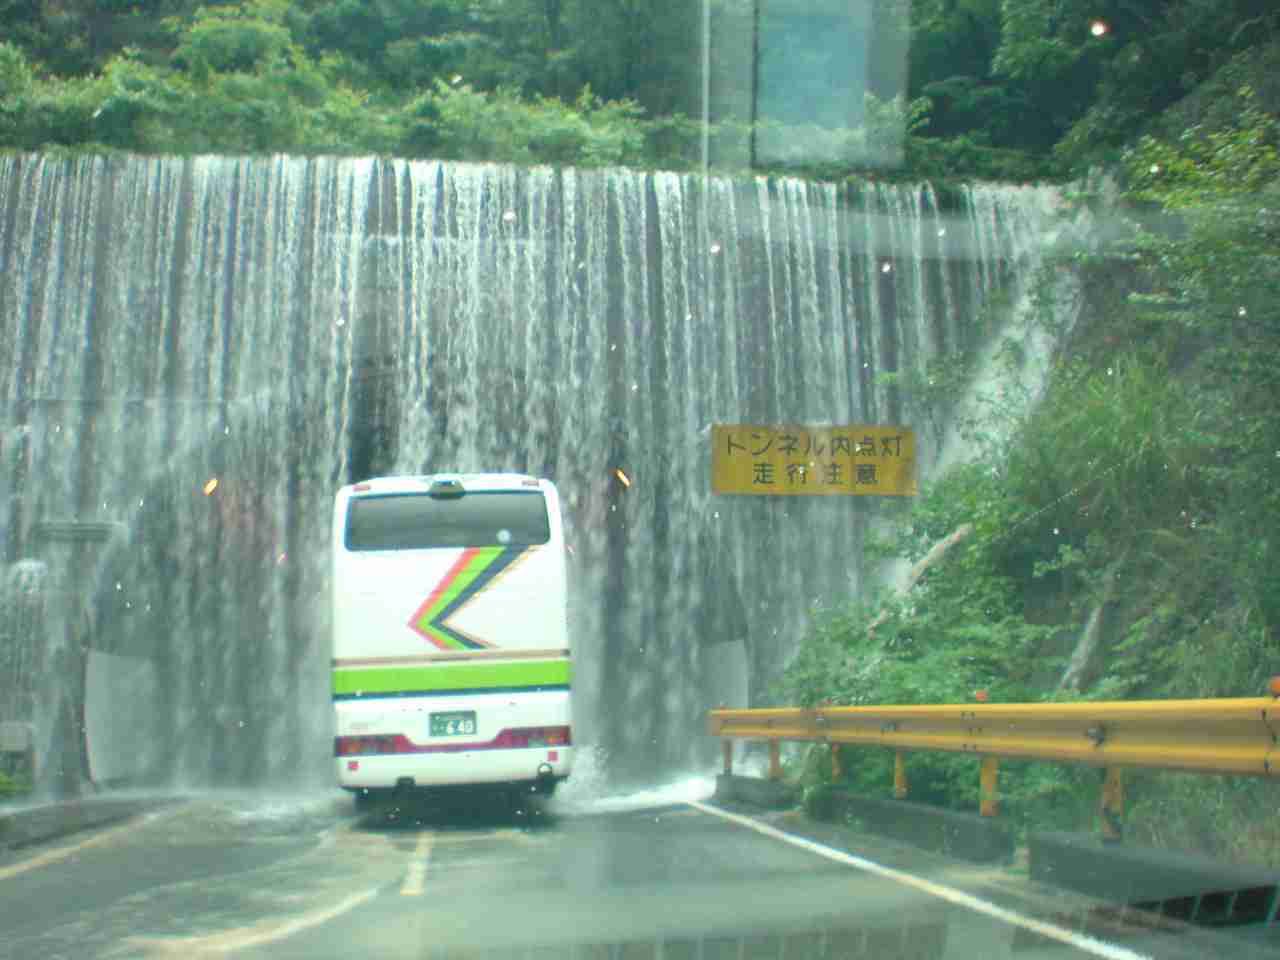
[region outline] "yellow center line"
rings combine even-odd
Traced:
[[[178,807],[173,810],[150,814],[142,817],[135,817],[123,824],[93,835],[76,843],[54,849],[25,860],[0,868],[0,881],[61,861],[92,847],[103,845],[120,836],[135,830],[161,817],[176,814]]]
[[[414,859],[410,862],[408,870],[400,891],[402,896],[421,896],[425,890],[425,884],[430,858],[433,836],[431,832],[424,831],[419,837],[414,853]]]
[[[210,935],[168,939],[141,937],[130,938],[127,942],[130,946],[143,948],[153,954],[167,955],[171,954],[184,957],[232,953],[277,942],[325,923],[353,910],[376,897],[379,891],[375,888],[351,895],[336,904],[312,911],[285,922],[264,922],[245,928]]]

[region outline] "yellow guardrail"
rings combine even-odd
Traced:
[[[846,745],[879,746],[895,750],[895,795],[901,798],[908,794],[903,752],[929,750],[972,754],[982,761],[980,779],[983,815],[997,813],[996,784],[999,759],[1024,759],[1085,764],[1107,770],[1101,803],[1105,833],[1109,822],[1118,819],[1122,802],[1120,773],[1125,767],[1280,778],[1280,678],[1271,680],[1269,697],[1195,700],[838,707],[711,710],[708,730],[724,740],[724,772],[732,773],[732,745],[735,739],[770,743],[770,778],[781,777],[779,743],[789,741],[830,744],[837,774],[841,763],[839,747]]]

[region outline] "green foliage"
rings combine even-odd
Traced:
[[[39,149],[52,146],[92,143],[96,141],[95,114],[107,90],[101,78],[51,78],[43,83],[35,79],[34,72],[19,51],[9,45],[0,45],[0,83],[7,85],[6,95],[0,99],[0,143],[25,149]]]
[[[203,7],[198,10],[192,23],[181,27],[174,25],[180,32],[180,40],[173,54],[173,60],[201,81],[212,72],[252,71],[259,67],[273,64],[285,54],[291,43],[289,30],[277,21],[280,12],[277,4],[258,2],[237,8]]]
[[[978,690],[997,702],[1037,699],[1053,660],[1043,654],[1056,632],[1053,627],[1030,622],[1023,612],[1016,580],[1002,570],[991,532],[1009,520],[1005,502],[986,465],[975,463],[954,470],[933,486],[895,529],[890,541],[876,547],[918,561],[937,540],[968,521],[976,530],[930,570],[908,594],[816,612],[797,653],[785,673],[781,693],[784,700],[809,706],[824,702],[847,705],[972,702]],[[977,778],[972,758],[925,754],[911,757],[912,795],[930,802],[977,806]],[[859,785],[883,790],[892,782],[891,758],[870,751],[848,766]]]
[[[1259,810],[1274,809],[1278,796],[1277,786],[1272,782],[1247,778],[1208,778],[1169,773],[1131,774],[1125,787],[1129,800],[1125,826],[1127,840],[1137,844],[1190,851],[1222,861],[1246,864],[1280,864],[1280,839],[1270,818],[1257,816]]]
[[[1168,139],[1141,137],[1123,152],[1124,196],[1106,209],[1120,227],[1099,256],[1070,256],[1048,265],[1033,301],[1050,310],[1054,277],[1067,264],[1081,273],[1086,316],[1052,369],[1046,398],[1028,412],[997,392],[967,429],[975,459],[937,479],[868,550],[871,561],[915,562],[965,522],[974,528],[907,593],[816,613],[784,680],[781,698],[807,705],[970,702],[981,689],[995,702],[1057,698],[1067,658],[1089,617],[1105,611],[1096,663],[1082,678],[1084,699],[1257,696],[1280,655],[1280,425],[1274,415],[1280,396],[1280,215],[1280,125],[1247,87],[1237,91],[1230,119]],[[1128,787],[1137,837],[1254,862],[1278,856],[1274,830],[1246,830],[1268,787],[1137,775]],[[1007,762],[1000,767],[1003,810],[1020,825],[1088,827],[1096,794],[1095,771]],[[907,770],[913,798],[969,810],[976,806],[977,766],[969,757],[911,753]],[[846,777],[859,791],[887,794],[893,779],[890,752],[864,749],[845,756]],[[902,380],[899,384],[929,404],[928,383]],[[943,395],[968,373],[958,362]],[[818,763],[810,780],[831,775]]]
[[[32,788],[30,783],[24,778],[10,776],[0,771],[0,802],[17,799],[29,794]]]
[[[107,144],[133,150],[259,150],[365,152],[405,149],[417,156],[445,146],[447,155],[475,156],[477,144],[491,142],[503,151],[488,159],[626,156],[643,165],[694,168],[701,160],[702,131],[687,118],[701,114],[701,7],[668,0],[337,0],[247,0],[199,4],[196,0],[71,0],[58,4],[0,0],[8,41],[28,65],[2,82],[30,86],[28,93],[1,96],[0,146]],[[1274,59],[1244,56],[1275,41],[1280,15],[1261,0],[923,0],[878,4],[856,28],[868,38],[866,117],[849,117],[842,77],[850,12],[840,4],[765,6],[758,25],[763,40],[759,91],[739,59],[757,29],[750,4],[711,0],[713,155],[739,157],[751,137],[746,120],[759,113],[755,140],[771,171],[829,179],[867,175],[906,179],[962,178],[1013,181],[1052,179],[1100,157],[1116,159],[1136,131],[1161,127],[1159,115],[1225,64],[1267,86]],[[82,107],[98,81],[121,57],[153,70],[147,98],[111,92],[114,112],[104,131],[84,121]],[[625,110],[643,143],[639,149],[579,125],[571,115],[584,89]],[[445,110],[464,142],[452,144],[437,123],[441,82],[488,97],[486,117],[467,125]],[[506,138],[483,132],[489,118],[504,111],[524,119],[525,132]],[[194,88],[215,103],[174,109]],[[794,97],[796,83],[809,91],[832,83],[832,96]],[[351,111],[358,102],[376,114],[364,124]]]
[[[420,97],[410,108],[417,116],[426,118],[435,135],[428,145],[436,156],[457,159],[471,159],[522,163],[545,162],[586,166],[616,165],[639,160],[644,139],[637,124],[639,109],[632,103],[603,103],[586,89],[572,106],[546,98],[525,101],[515,90],[503,89],[489,95],[463,83],[455,87],[438,80],[433,91]]]
[[[35,75],[22,49],[8,42],[0,43],[0,101],[8,102],[28,94],[35,81]]]

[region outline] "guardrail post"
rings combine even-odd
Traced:
[[[1122,838],[1123,790],[1122,772],[1121,768],[1106,768],[1100,799],[1099,808],[1103,842],[1108,843],[1119,843]]]
[[[841,750],[840,745],[834,743],[829,746],[831,761],[832,781],[837,782],[843,779],[843,768]]]
[[[895,751],[894,780],[894,798],[901,800],[907,797],[909,789],[905,766],[905,757],[903,751]]]
[[[732,774],[733,745],[733,741],[725,738],[722,742],[723,770],[724,775],[728,776]]]
[[[769,762],[768,779],[773,780],[778,780],[782,778],[783,774],[780,757],[780,742],[772,739],[769,743]]]
[[[992,817],[998,815],[999,805],[997,789],[998,767],[998,758],[991,756],[987,756],[982,759],[980,774],[980,815],[986,817]]]

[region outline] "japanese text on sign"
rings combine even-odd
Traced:
[[[797,427],[772,427],[741,425],[712,425],[712,490],[720,494],[796,495],[862,495],[907,496],[916,494],[915,439],[911,429],[881,426]]]

